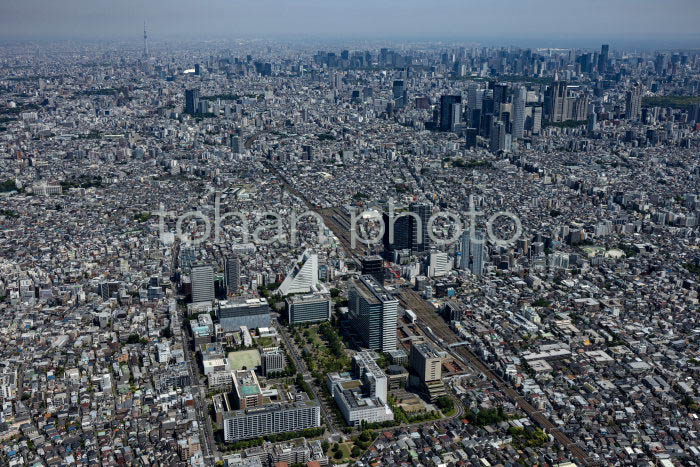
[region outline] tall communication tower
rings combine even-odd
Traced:
[[[144,41],[144,58],[148,58],[149,54],[148,50],[147,33],[146,27],[146,23],[144,20],[144,31],[143,35]]]

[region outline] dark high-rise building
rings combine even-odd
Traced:
[[[398,302],[380,283],[376,282],[372,276],[364,275],[352,281],[349,291],[349,309],[350,321],[356,332],[362,340],[365,347],[373,350],[388,351],[396,349],[397,339],[397,312]]]
[[[404,97],[404,80],[395,80],[393,83],[393,89],[392,87],[393,97],[394,103],[397,108],[401,108],[405,106]]]
[[[695,104],[689,112],[689,121],[695,121],[696,123],[700,123],[700,104]]]
[[[198,108],[199,100],[199,89],[189,89],[185,91],[185,113],[192,115],[196,113]]]
[[[240,154],[241,152],[241,144],[240,137],[237,135],[230,135],[230,146],[234,154]]]
[[[461,96],[455,95],[442,95],[440,102],[440,118],[439,127],[440,131],[454,131],[455,126],[459,124],[461,119],[461,104],[462,100]]]
[[[490,151],[495,154],[502,151],[505,152],[509,152],[511,143],[511,135],[506,132],[506,127],[505,123],[499,120],[494,120],[490,132]]]
[[[399,212],[394,214],[393,225],[393,242],[390,236],[390,228],[391,220],[386,213],[383,216],[385,228],[383,242],[385,250],[392,251],[410,249],[412,253],[420,253],[429,250],[428,225],[429,218],[432,214],[432,208],[430,204],[424,203],[411,203],[409,206],[409,212]]]
[[[396,213],[393,225],[393,241],[390,241],[390,220],[388,215],[384,213],[383,218],[385,229],[383,239],[383,243],[385,250],[389,251],[409,249],[411,248],[411,217],[405,214]]]
[[[475,275],[482,275],[483,271],[484,255],[484,237],[483,232],[475,231],[472,239],[471,231],[468,230],[463,233],[461,241],[461,248],[462,254],[460,267],[464,270],[469,270]]]
[[[476,129],[478,134],[481,124],[482,109],[474,109],[472,110],[471,119],[471,124],[472,128]]]
[[[369,275],[375,278],[379,284],[383,284],[384,280],[384,275],[383,260],[380,256],[376,255],[362,257],[361,264],[361,269],[362,275]]]
[[[468,149],[477,147],[477,138],[478,130],[475,128],[467,128],[465,134],[466,134],[465,139],[466,137],[466,148]]]
[[[409,208],[410,212],[416,214],[420,221],[419,223],[414,215],[410,217],[411,235],[411,249],[413,253],[419,253],[429,250],[430,241],[428,235],[428,223],[432,213],[432,206],[427,203],[410,203]],[[419,239],[419,231],[420,233],[420,242]]]
[[[200,76],[201,74],[201,65],[198,63],[194,65],[195,74],[196,76]]]
[[[601,52],[598,58],[598,70],[601,74],[606,72],[607,68],[609,49],[609,45],[604,43],[601,47]]]
[[[664,74],[666,67],[666,56],[663,54],[658,54],[655,60],[655,70],[658,75]]]
[[[583,73],[590,73],[592,70],[592,56],[589,52],[578,57],[576,61],[580,64],[580,71]]]
[[[387,48],[382,48],[380,49],[379,60],[380,64],[386,64],[388,57],[389,52]]]
[[[507,84],[502,83],[498,84],[493,84],[493,113],[497,118],[501,118],[501,112],[502,104],[507,103],[508,99],[508,89]]]
[[[545,100],[545,116],[548,121],[553,122],[563,122],[566,118],[567,83],[562,81],[555,81],[547,89]]]
[[[236,256],[226,258],[225,269],[225,276],[227,292],[230,294],[238,292],[240,285],[240,258]]]

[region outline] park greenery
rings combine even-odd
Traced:
[[[549,439],[548,435],[539,428],[527,428],[511,426],[508,430],[513,439],[512,444],[515,448],[520,449],[540,447],[547,443]]]
[[[330,372],[339,372],[349,369],[351,364],[350,358],[345,351],[341,338],[336,329],[330,323],[326,322],[319,325],[313,325],[306,328],[302,332],[301,328],[294,328],[294,338],[298,346],[302,347],[302,357],[305,361],[309,370],[316,379],[323,379],[323,375]]]
[[[16,211],[8,209],[0,209],[0,216],[2,216],[10,218],[19,218],[19,214]]]
[[[100,175],[96,176],[86,175],[84,174],[77,177],[66,180],[60,182],[61,187],[65,190],[72,188],[85,188],[85,189],[94,187],[97,188],[101,187],[103,179]]]
[[[474,169],[481,168],[488,169],[492,168],[491,162],[483,160],[473,160],[465,161],[459,158],[451,161],[453,167],[469,169]]]
[[[17,187],[15,181],[11,179],[8,179],[1,183],[0,184],[0,192],[5,192],[16,191]]]
[[[678,109],[687,110],[700,103],[700,96],[651,96],[642,98],[642,107],[661,107]]]
[[[143,212],[139,213],[134,216],[134,220],[140,223],[143,223],[148,221],[152,217],[151,213],[146,212]]]
[[[486,426],[496,424],[513,418],[517,418],[519,416],[512,416],[504,412],[502,405],[497,408],[486,408],[476,411],[472,410],[468,412],[466,418],[472,424],[479,426]]]

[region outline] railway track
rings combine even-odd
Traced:
[[[463,362],[468,364],[485,375],[497,389],[502,391],[541,428],[549,433],[579,461],[584,465],[594,465],[587,453],[556,427],[551,421],[513,389],[510,385],[492,371],[483,361],[467,348],[463,346],[454,348],[448,346],[459,341],[458,337],[447,324],[435,311],[433,307],[426,302],[414,291],[406,289],[399,296],[401,302],[404,307],[413,310],[421,320],[437,338],[441,340],[440,346]],[[352,248],[350,234],[349,223],[345,215],[337,208],[321,209],[315,206],[284,177],[273,165],[266,163],[267,167],[278,176],[288,191],[303,200],[307,207],[320,215],[323,219],[325,224],[338,238],[349,257],[357,262],[363,252],[361,248]],[[246,142],[252,144],[254,138]]]
[[[279,178],[287,190],[292,194],[300,198],[306,205],[308,209],[320,215],[323,220],[325,225],[330,229],[339,240],[343,248],[350,258],[359,264],[359,259],[364,253],[361,247],[352,248],[350,225],[349,219],[345,215],[339,208],[320,208],[312,204],[305,195],[298,190],[288,181],[286,177],[282,174],[271,164],[265,161],[264,165]]]
[[[399,297],[403,306],[414,311],[430,332],[442,342],[437,342],[448,352],[457,357],[485,375],[495,387],[503,392],[540,427],[549,433],[579,461],[585,465],[593,465],[589,456],[579,445],[575,443],[556,427],[553,423],[499,376],[492,371],[483,361],[466,347],[449,348],[449,344],[458,342],[459,338],[439,315],[435,311],[433,307],[426,302],[415,292],[411,290],[404,290]]]

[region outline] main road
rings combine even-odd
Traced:
[[[331,433],[336,433],[337,430],[333,423],[332,416],[328,413],[323,400],[316,389],[312,376],[308,370],[304,361],[299,355],[296,347],[287,334],[287,331],[283,325],[276,321],[277,327],[284,341],[286,348],[288,348],[297,368],[297,373],[301,373],[303,378],[309,385],[315,398],[319,404],[322,417]]]
[[[177,318],[180,322],[181,336],[179,336],[182,341],[184,356],[188,364],[188,368],[190,379],[190,386],[195,389],[193,392],[195,403],[195,408],[200,434],[200,444],[202,448],[202,454],[208,465],[213,465],[215,457],[219,455],[217,450],[213,431],[206,401],[206,396],[204,388],[199,379],[199,370],[197,365],[196,358],[190,350],[190,342],[189,327],[185,322],[185,313],[179,309],[177,311]],[[175,242],[171,250],[171,272],[175,270],[175,263],[179,244]],[[174,281],[172,290],[174,296],[178,296]]]

